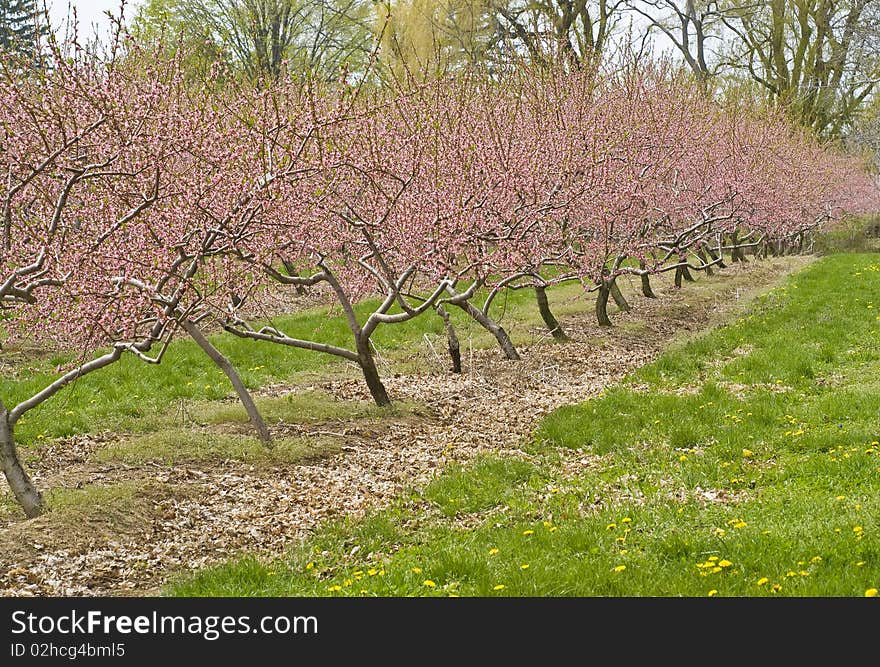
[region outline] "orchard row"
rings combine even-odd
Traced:
[[[598,323],[610,325],[606,305],[621,274],[638,275],[646,295],[651,296],[650,276],[674,270],[677,283],[690,272],[722,265],[725,251],[736,260],[749,247],[763,254],[802,249],[816,229],[844,216],[880,210],[877,183],[855,159],[823,147],[778,115],[742,102],[710,100],[683,77],[658,65],[624,64],[602,72],[520,71],[494,76],[473,72],[377,91],[347,81],[331,87],[289,78],[264,90],[190,80],[178,62],[147,58],[133,50],[127,59],[108,65],[85,59],[59,60],[39,76],[4,61],[0,92],[3,227],[0,254],[0,300],[4,336],[34,338],[91,356],[24,402],[0,406],[2,468],[18,501],[30,516],[42,512],[43,502],[17,457],[13,428],[20,417],[78,378],[114,363],[127,353],[157,364],[174,335],[190,335],[230,377],[264,441],[269,434],[235,370],[202,333],[218,325],[239,337],[335,355],[358,365],[377,404],[390,403],[373,358],[370,337],[378,328],[420,317],[444,318],[455,370],[461,370],[448,309],[460,308],[494,335],[508,358],[519,358],[506,333],[490,316],[492,301],[506,289],[532,289],[547,326],[558,338],[565,335],[549,308],[544,290],[563,281],[578,281],[595,294]],[[300,292],[315,290],[336,301],[352,330],[349,348],[298,338],[259,322],[267,294],[281,286]],[[380,304],[366,319],[356,316],[354,304],[379,294]]]

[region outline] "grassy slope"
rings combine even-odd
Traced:
[[[544,420],[529,448],[529,460],[488,457],[441,475],[424,490],[362,520],[342,521],[325,527],[283,561],[266,564],[249,558],[201,572],[168,588],[173,595],[686,595],[786,595],[859,596],[880,586],[880,307],[880,261],[876,255],[838,255],[824,258],[759,300],[749,315],[676,347],[593,401],[561,409]]]

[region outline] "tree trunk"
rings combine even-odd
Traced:
[[[641,281],[641,286],[643,295],[648,298],[657,298],[651,287],[649,275],[647,273],[640,275]],[[639,261],[639,267],[642,271],[646,269],[646,263],[643,261]]]
[[[610,283],[610,295],[618,307],[622,311],[630,311],[631,308],[621,291],[616,281],[618,279],[614,278]]]
[[[444,326],[447,338],[448,350],[452,363],[452,372],[459,375],[462,371],[460,343],[448,312],[441,305],[437,305],[435,309],[444,322]]]
[[[197,326],[188,320],[183,320],[182,326],[198,345],[217,366],[221,369],[231,382],[252,424],[257,432],[259,438],[266,446],[271,445],[271,435],[250,394],[235,368],[223,354],[212,345]]]
[[[690,272],[688,266],[681,266],[682,278],[686,281],[691,282],[695,282],[694,278]]]
[[[612,326],[612,323],[607,313],[607,306],[610,293],[610,288],[604,281],[600,284],[596,302],[596,307],[595,307],[598,324],[601,326]]]
[[[556,340],[567,340],[568,338],[550,309],[545,287],[537,285],[534,288],[540,314],[548,329]]]
[[[741,260],[738,253],[738,232],[734,232],[730,234],[731,250],[731,262],[735,263]]]
[[[521,358],[512,343],[508,335],[504,329],[481,311],[468,302],[456,304],[471,317],[489,331],[495,337],[508,360],[520,360]]]
[[[705,247],[706,251],[713,262],[716,262],[716,266],[720,269],[726,268],[726,265],[720,255],[716,255],[712,248],[707,244]]]
[[[676,267],[674,278],[674,284],[675,288],[680,289],[682,286],[682,267]]]
[[[358,363],[362,370],[366,383],[373,398],[376,404],[381,407],[389,406],[391,401],[382,382],[378,372],[370,345],[370,340],[362,335],[358,334],[355,338],[358,357]]]
[[[3,472],[15,498],[28,518],[33,518],[45,512],[46,508],[42,497],[30,479],[20,462],[15,444],[13,427],[9,423],[9,415],[4,406],[0,402],[0,454]]]
[[[706,275],[710,276],[714,273],[711,266],[706,254],[701,247],[696,253],[698,257],[703,264],[703,269],[706,273]]]

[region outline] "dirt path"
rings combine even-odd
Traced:
[[[285,546],[304,537],[317,523],[329,517],[361,514],[365,509],[385,506],[408,487],[421,486],[449,461],[467,461],[480,452],[516,450],[545,414],[562,405],[581,402],[657,356],[675,335],[701,329],[747,302],[747,295],[776,282],[783,275],[805,265],[807,258],[791,258],[731,266],[721,275],[677,291],[663,284],[654,287],[660,298],[652,300],[627,292],[633,311],[612,315],[617,327],[604,331],[595,325],[588,301],[581,316],[562,318],[561,324],[573,340],[565,344],[541,343],[521,348],[523,362],[504,362],[497,350],[481,351],[466,361],[466,375],[426,374],[389,377],[385,383],[393,397],[417,400],[429,407],[430,417],[395,420],[364,432],[339,426],[348,444],[337,455],[307,464],[263,467],[233,461],[210,465],[138,466],[90,463],[89,454],[103,439],[86,436],[64,442],[34,472],[41,486],[122,483],[119,491],[101,499],[101,512],[83,508],[62,520],[53,514],[0,527],[0,595],[152,595],[174,573],[215,563],[245,551],[266,556],[282,555]],[[293,392],[318,388],[345,398],[369,399],[362,382],[354,379],[286,389]],[[311,427],[298,425],[297,430],[308,436]]]

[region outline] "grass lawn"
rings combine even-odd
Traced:
[[[483,457],[466,466],[451,468],[389,509],[325,526],[281,561],[266,563],[248,557],[180,579],[167,589],[169,595],[584,596],[857,596],[876,594],[880,578],[880,255],[848,254],[825,257],[757,300],[748,314],[676,346],[594,400],[558,410],[543,421],[521,458]]]

